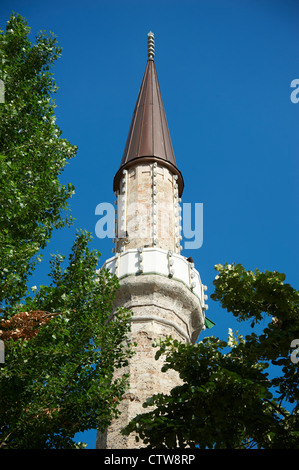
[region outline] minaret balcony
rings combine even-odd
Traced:
[[[207,288],[202,282],[198,271],[194,268],[194,264],[187,260],[184,256],[165,250],[152,247],[146,248],[130,249],[120,253],[109,259],[104,263],[103,268],[108,270],[120,279],[129,276],[135,276],[147,274],[161,275],[181,282],[191,290],[193,294],[199,298],[202,310],[207,310],[208,306],[205,303],[206,296],[204,292]]]

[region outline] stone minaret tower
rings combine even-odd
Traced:
[[[156,349],[151,346],[155,339],[171,336],[181,341],[194,343],[205,324],[204,310],[208,307],[204,303],[206,287],[202,285],[199,274],[192,262],[181,255],[181,212],[180,203],[184,185],[183,178],[176,164],[160,91],[154,59],[154,35],[150,32],[148,36],[148,60],[133,115],[123,156],[120,167],[115,176],[113,186],[117,201],[116,234],[114,256],[103,265],[117,275],[121,281],[115,302],[115,308],[123,305],[132,311],[131,339],[138,344],[137,351],[126,370],[130,375],[130,387],[121,404],[121,417],[115,421],[104,435],[98,435],[97,448],[117,449],[126,448],[136,448],[134,436],[124,437],[119,432],[136,414],[144,412],[142,405],[146,398],[158,392],[166,393],[180,382],[176,373],[161,373],[162,363],[154,358]]]

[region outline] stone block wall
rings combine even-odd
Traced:
[[[142,406],[146,399],[156,393],[168,393],[175,386],[182,382],[175,371],[162,372],[163,358],[155,361],[155,354],[157,349],[152,346],[154,340],[168,336],[185,342],[197,339],[199,333],[203,326],[204,320],[199,300],[183,283],[157,275],[142,275],[140,276],[129,276],[123,279],[115,301],[115,309],[120,306],[124,306],[133,312],[130,340],[137,342],[136,353],[131,360],[127,368],[117,372],[117,374],[128,372],[130,376],[130,386],[120,405],[121,416],[113,422],[108,430],[104,435],[98,434],[97,448],[118,449],[132,449],[142,447],[142,443],[136,443],[133,434],[127,437],[120,434],[120,430],[134,417],[139,413],[148,412]]]
[[[118,219],[117,224],[120,228],[121,207],[125,205],[125,230],[128,236],[125,240],[116,241],[116,252],[120,252],[121,248],[126,249],[155,246],[167,250],[172,250],[176,253],[180,253],[180,249],[177,246],[177,240],[175,222],[180,219],[178,215],[176,220],[176,204],[178,204],[178,199],[176,177],[164,166],[152,164],[142,164],[128,169],[120,184],[118,202]]]

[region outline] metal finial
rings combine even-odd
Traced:
[[[148,59],[152,60],[154,59],[155,51],[154,34],[150,31],[148,34]]]

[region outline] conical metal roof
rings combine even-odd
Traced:
[[[178,175],[178,181],[179,193],[182,193],[184,184],[182,176],[177,168],[171,140],[162,99],[154,59],[153,61],[154,54],[153,35],[149,32],[148,60],[135,107],[120,167],[114,178],[114,190],[117,189],[122,170],[131,166],[145,162],[152,162],[156,161],[161,164],[168,167],[173,173]]]

